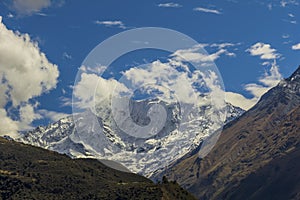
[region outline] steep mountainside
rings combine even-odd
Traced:
[[[267,92],[255,106],[239,118],[226,125],[217,143],[213,149],[205,158],[201,160],[196,153],[183,160],[167,172],[170,179],[174,179],[201,199],[260,199],[257,197],[264,197],[261,199],[282,199],[295,198],[299,197],[299,177],[292,174],[298,174],[299,165],[300,131],[300,67],[291,77],[280,82],[279,85]],[[278,180],[283,177],[282,181]],[[275,192],[269,192],[275,190]]]
[[[156,185],[149,180],[141,176],[135,174],[118,171],[105,166],[96,160],[88,159],[77,159],[73,160],[66,156],[54,152],[4,139],[0,137],[0,199],[88,199],[169,199],[195,199],[190,194],[182,189],[174,182],[163,181],[163,183]]]

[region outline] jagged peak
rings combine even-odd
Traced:
[[[286,80],[291,81],[295,79],[299,79],[300,81],[300,64],[297,69],[297,70]]]
[[[279,86],[281,87],[285,87],[286,89],[286,87],[293,90],[298,90],[300,85],[300,66],[298,66],[297,70],[294,71],[292,75],[287,78],[280,81]]]

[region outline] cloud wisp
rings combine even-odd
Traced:
[[[202,7],[197,7],[192,10],[202,12],[208,13],[217,14],[219,15],[222,14],[219,10],[206,8]]]
[[[178,50],[173,53],[172,55],[176,61],[183,61],[185,60],[199,64],[202,66],[207,66],[209,65],[216,60],[223,54],[230,57],[234,57],[236,53],[230,52],[229,53],[228,47],[232,47],[237,45],[238,44],[228,43],[221,43],[219,44],[216,43],[212,44],[200,44],[191,48],[187,49]],[[213,53],[209,54],[206,53],[208,52],[200,51],[203,47],[208,47],[206,46],[218,49]]]
[[[105,21],[96,20],[95,23],[95,24],[107,26],[105,27],[115,27],[123,29],[127,29],[126,28],[125,24],[121,21],[118,20],[114,21],[107,20]]]
[[[298,0],[281,0],[280,2],[280,6],[284,8],[290,5],[298,6],[299,4]]]
[[[178,8],[182,7],[182,5],[177,3],[171,2],[167,3],[164,3],[158,4],[158,7],[171,8]]]
[[[13,0],[12,6],[15,11],[19,14],[24,15],[30,15],[34,13],[38,13],[44,9],[50,7],[52,3],[51,0]]]

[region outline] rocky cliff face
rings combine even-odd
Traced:
[[[182,185],[201,199],[239,199],[246,196],[239,192],[245,192],[247,186],[256,184],[254,177],[260,176],[260,186],[256,187],[252,187],[252,194],[248,192],[248,199],[259,197],[259,195],[271,194],[270,189],[278,188],[275,184],[279,184],[283,188],[289,188],[292,193],[282,199],[288,199],[290,196],[295,197],[299,196],[299,178],[297,181],[297,187],[284,185],[291,183],[278,182],[278,177],[283,177],[283,174],[275,176],[265,175],[266,169],[273,169],[279,172],[284,172],[275,167],[281,162],[286,162],[299,155],[300,141],[300,74],[300,66],[295,73],[287,79],[283,80],[275,87],[267,92],[255,106],[236,120],[226,125],[217,143],[213,149],[204,159],[200,159],[196,153],[186,158],[175,166],[168,170],[168,178],[177,180]],[[292,172],[296,172],[299,163],[295,164],[284,163],[282,165],[285,169],[289,168]],[[279,193],[287,195],[282,190],[274,191],[273,199],[280,199]],[[260,194],[258,188],[263,187]]]

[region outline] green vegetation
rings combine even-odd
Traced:
[[[185,190],[179,186],[179,184],[175,181],[173,181],[169,182],[165,176],[164,176],[161,184],[159,184],[163,193],[163,199],[170,200],[180,200],[191,199],[195,199],[195,197],[194,197]]]
[[[141,176],[135,174],[123,172],[112,169],[93,159],[81,159],[73,160],[66,156],[39,148],[10,141],[0,138],[0,199],[90,199],[162,199],[194,199],[191,195],[184,190],[176,183],[170,183],[166,180],[159,184],[155,184],[151,181]]]

